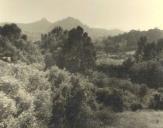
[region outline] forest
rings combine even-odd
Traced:
[[[75,27],[69,30],[66,30],[59,26],[54,28],[47,33],[41,35],[41,39],[37,41],[31,41],[16,24],[6,24],[0,27],[0,128],[154,128],[163,126],[161,121],[163,106],[163,32],[158,29],[153,29],[146,31],[138,31],[134,30],[114,36],[109,36],[105,38],[97,40],[92,40],[88,33],[80,26]]]

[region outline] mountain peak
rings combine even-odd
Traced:
[[[75,18],[71,17],[66,17],[68,18],[65,18],[54,23],[53,27],[56,26],[60,26],[65,29],[68,30],[69,30],[75,27],[80,26],[84,28],[85,29],[89,28],[85,25],[79,20]]]
[[[72,17],[69,17],[65,18],[65,20],[78,20],[76,18]]]
[[[68,17],[64,19],[61,20],[64,21],[71,23],[71,22],[74,23],[74,22],[82,24],[80,21],[80,20],[77,19],[72,17]]]
[[[46,19],[48,18],[43,17],[40,21],[40,22],[44,23],[48,23],[50,22]]]

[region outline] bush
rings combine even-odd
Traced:
[[[120,93],[119,91],[114,89],[113,90],[106,88],[101,89],[97,90],[96,94],[97,98],[97,101],[104,104],[105,106],[109,106],[113,108],[112,109],[116,112],[122,112],[123,110],[123,100],[121,95],[121,91]]]
[[[81,128],[85,127],[86,128],[90,128],[95,126],[94,123],[95,123],[94,118],[93,110],[95,109],[94,98],[93,96],[94,92],[94,88],[92,84],[80,74],[71,74],[68,72],[60,69],[54,66],[50,69],[49,74],[49,81],[50,81],[52,85],[53,95],[52,93],[53,103],[53,115],[51,120],[50,127],[54,127],[59,128],[61,127],[76,128],[76,127]]]
[[[154,61],[146,61],[148,62],[137,63],[132,66],[130,70],[130,76],[132,81],[140,84],[145,84],[149,87],[151,88],[155,88],[162,87],[163,83],[163,69],[162,65],[158,62]]]
[[[163,104],[162,95],[160,93],[157,93],[153,94],[153,98],[152,96],[150,103],[149,104],[149,108],[157,110],[163,110]]]
[[[46,77],[46,73],[41,71],[32,65],[20,64],[11,64],[4,62],[0,61],[0,67],[5,70],[0,70],[0,105],[2,109],[3,110],[0,110],[1,115],[0,116],[0,121],[1,119],[0,126],[1,126],[5,128],[37,128],[37,127],[42,128],[47,128],[52,112],[51,113],[52,108],[51,91],[50,85],[47,78]]]
[[[106,87],[108,85],[109,81],[109,79],[107,75],[101,72],[95,71],[89,76],[90,81],[96,86],[100,88],[100,87],[103,88],[101,87]]]
[[[143,108],[141,104],[139,103],[133,103],[135,104],[131,104],[131,110],[134,111],[141,110]]]
[[[102,122],[101,127],[102,125],[107,126],[112,126],[116,121],[116,114],[110,110],[106,109],[102,109],[104,110],[100,110],[95,113],[95,117],[99,120],[100,120],[101,124]]]

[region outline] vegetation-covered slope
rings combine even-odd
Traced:
[[[162,115],[160,118],[156,118],[154,110],[163,110],[163,77],[163,65],[162,61],[163,41],[159,40],[154,43],[149,43],[146,37],[141,37],[137,43],[137,48],[135,53],[130,56],[126,56],[120,64],[111,64],[108,58],[111,53],[100,49],[96,49],[92,40],[88,33],[83,28],[79,26],[70,30],[65,30],[60,27],[55,28],[46,34],[43,35],[40,41],[33,43],[29,41],[27,37],[16,24],[8,24],[0,28],[0,112],[0,128],[104,128],[108,127],[113,128],[131,128],[131,126],[137,128],[144,128],[159,127]],[[99,54],[103,59],[104,63],[99,63]],[[121,58],[120,54],[113,57]],[[157,121],[154,123],[147,123],[151,121]],[[143,112],[135,112],[140,110]],[[144,120],[148,121],[146,124]],[[146,117],[147,114],[149,118]]]
[[[114,52],[114,53],[122,51],[129,51],[136,50],[137,46],[137,42],[139,41],[140,37],[144,36],[147,37],[148,41],[149,42],[151,43],[157,41],[159,39],[163,38],[163,31],[158,29],[149,29],[151,30],[143,31],[139,31],[133,30],[129,32],[118,35],[113,37],[109,37],[105,39],[100,43],[102,44],[96,44],[100,46],[98,47],[102,47],[105,50],[109,52]]]

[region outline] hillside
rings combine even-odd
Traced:
[[[121,52],[117,52],[117,54],[111,54],[96,48],[93,42],[81,27],[78,27],[71,29],[71,18],[68,25],[62,21],[64,27],[71,30],[65,32],[65,30],[58,28],[43,35],[41,39],[38,43],[34,43],[27,38],[16,24],[10,24],[0,27],[0,100],[0,128],[162,128],[163,94],[163,44],[163,40],[153,43],[147,42],[146,38],[141,38],[141,43],[138,43],[138,47],[136,53],[128,52],[131,55],[126,55]],[[149,39],[154,40],[162,37],[161,30],[155,29],[144,32],[136,32],[134,31],[114,37],[110,37],[110,39],[123,39],[136,41],[140,33],[147,34]],[[33,23],[36,28],[34,32],[44,31],[49,26],[41,27],[50,22],[43,18],[41,23]],[[62,22],[54,24],[50,23],[52,28]],[[87,30],[87,25],[82,27]]]
[[[154,29],[150,29],[146,31],[130,30],[132,31],[128,32],[112,37],[109,37],[103,40],[102,44],[107,45],[107,47],[113,48],[113,47],[118,50],[118,49],[123,51],[124,50],[130,51],[131,50],[135,50],[137,46],[138,40],[139,42],[140,37],[145,36],[147,37],[149,43],[150,42],[154,42],[158,40],[159,39],[163,38],[163,30],[161,30],[156,28]],[[103,47],[105,47],[104,45]]]
[[[29,23],[16,23],[22,30],[24,33],[28,35],[29,39],[33,40],[37,40],[41,38],[40,37],[42,33],[46,33],[48,32],[55,27],[61,26],[64,29],[69,30],[78,26],[81,26],[94,40],[97,39],[104,37],[110,36],[114,36],[119,34],[123,32],[122,31],[117,29],[110,30],[98,28],[92,28],[87,25],[83,24],[82,22],[77,19],[70,17],[54,22],[51,22],[46,19],[47,18],[43,18],[40,20],[35,22]],[[4,25],[6,23],[1,23],[0,26]]]
[[[68,17],[68,18],[61,20],[52,24],[51,28],[58,27],[56,26],[61,26],[63,28],[67,30],[69,30],[75,27],[80,26],[83,28],[84,28],[85,31],[88,32],[89,35],[94,39],[98,39],[103,37],[112,36],[119,35],[117,34],[124,33],[120,30],[116,29],[110,30],[99,28],[92,28],[87,25],[83,24],[82,22],[77,19],[71,18],[73,17]]]

